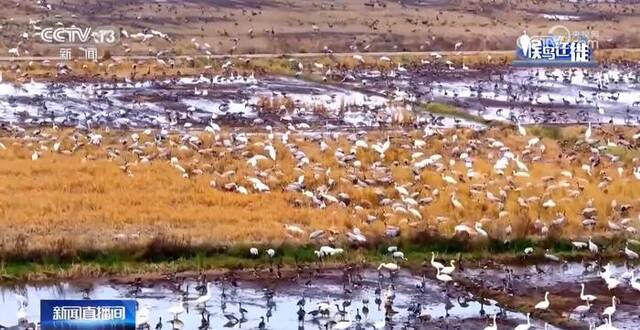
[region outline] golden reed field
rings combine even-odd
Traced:
[[[427,229],[451,237],[457,225],[468,225],[467,235],[474,240],[486,239],[474,227],[478,222],[490,237],[500,239],[552,236],[583,239],[593,233],[633,237],[638,224],[638,198],[640,194],[640,173],[633,173],[638,163],[635,130],[611,126],[593,127],[587,139],[586,126],[561,128],[526,127],[526,136],[511,128],[424,130],[332,134],[268,133],[246,134],[222,129],[180,134],[150,130],[135,133],[116,131],[75,131],[68,129],[22,129],[4,127],[0,140],[0,207],[1,242],[3,251],[69,250],[96,249],[148,242],[159,235],[177,236],[193,245],[245,243],[308,243],[311,231],[324,230],[321,241],[346,242],[355,228],[359,228],[369,243],[383,237],[387,228],[399,228],[402,238]],[[504,167],[498,166],[505,156],[510,159]]]

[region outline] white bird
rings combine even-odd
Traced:
[[[338,321],[332,328],[332,329],[343,330],[349,329],[352,325],[353,322],[349,320],[341,320],[343,321]]]
[[[580,299],[584,301],[591,302],[596,300],[597,298],[596,296],[592,295],[585,295],[584,292],[585,288],[585,284],[583,283],[581,283],[581,290]]]
[[[454,208],[461,210],[464,208],[462,203],[456,198],[455,193],[452,193],[451,196],[450,200],[452,205],[454,206]]]
[[[442,263],[435,261],[435,254],[436,253],[432,252],[431,264],[435,269],[440,270],[444,268],[444,265]]]
[[[602,314],[603,315],[607,316],[612,317],[613,315],[616,311],[616,299],[617,299],[614,295],[612,298],[612,305],[605,308],[605,309]]]
[[[534,308],[537,309],[543,310],[547,310],[549,308],[550,302],[548,299],[549,292],[547,291],[545,294],[545,299],[542,301],[536,304]]]
[[[259,251],[258,248],[252,247],[249,251],[252,256],[257,256],[259,255]]]
[[[522,136],[526,136],[526,131],[524,127],[522,126],[520,122],[518,122],[517,125],[518,131]]]
[[[385,152],[389,149],[390,145],[390,141],[388,137],[387,136],[387,140],[383,143],[377,143],[373,145],[372,146],[373,149],[380,154],[380,158],[384,158],[385,154]]]
[[[589,302],[587,300],[585,305],[579,305],[573,309],[574,313],[581,315],[583,315],[589,311],[591,306]]]
[[[453,280],[452,277],[446,274],[442,274],[441,272],[441,268],[437,268],[437,271],[436,278],[441,281],[445,283],[447,283]]]
[[[614,327],[612,324],[612,322],[611,317],[609,317],[605,319],[605,323],[593,329],[596,330],[618,330],[618,328]]]
[[[560,258],[555,255],[551,254],[548,249],[545,252],[544,257],[552,261],[559,262],[560,260]]]
[[[455,260],[451,260],[450,262],[450,266],[443,267],[441,270],[441,273],[445,274],[449,274],[453,273],[454,270],[455,272],[455,264],[454,266]]]
[[[383,268],[390,272],[394,272],[398,270],[399,270],[399,266],[397,264],[393,263],[381,263],[377,269],[380,270]]]
[[[548,208],[553,208],[557,205],[556,204],[552,199],[550,199],[548,200],[543,203],[543,207]]]
[[[376,322],[372,324],[372,327],[377,330],[381,330],[386,328],[386,320],[384,317],[382,320],[376,321]]]
[[[270,248],[270,249],[267,250],[266,253],[270,258],[273,258],[274,257],[276,252],[275,251],[275,250]]]
[[[149,313],[150,313],[148,307],[144,304],[136,313],[136,328],[145,327],[143,326],[148,325],[149,320],[150,322]]]
[[[588,247],[588,244],[584,242],[578,241],[573,241],[571,242],[574,247],[578,249],[583,249]]]
[[[177,302],[176,304],[172,306],[167,309],[167,312],[173,315],[174,319],[177,319],[179,315],[184,313],[186,311],[182,303],[183,302]]]
[[[454,227],[454,231],[456,235],[458,234],[465,233],[469,235],[474,231],[471,228],[465,224],[459,224]]]
[[[407,196],[409,195],[409,191],[404,187],[400,185],[395,184],[395,190],[402,196]]]
[[[584,135],[587,142],[591,141],[592,132],[591,121],[590,123],[589,121],[587,130],[586,130]]]
[[[24,306],[22,305],[20,305],[16,313],[16,317],[19,322],[26,321],[27,317],[26,311]]]
[[[253,177],[249,177],[248,180],[250,182],[253,184],[253,187],[256,191],[261,192],[266,192],[270,191],[270,188],[260,180],[257,178]]]
[[[207,292],[205,295],[201,296],[195,300],[194,301],[195,306],[201,306],[201,305],[206,307],[206,303],[212,298],[212,293],[211,295],[212,289],[212,285],[211,283],[207,283]]]
[[[530,139],[527,144],[528,148],[530,148],[537,144],[540,140],[538,137],[533,137],[535,138]]]
[[[270,158],[275,161],[277,155],[276,150],[274,146],[270,144],[269,144],[264,147],[265,151],[267,151]]]
[[[637,291],[640,291],[640,283],[638,283],[635,273],[636,272],[632,272],[632,276],[630,282],[631,287]]]
[[[285,224],[285,230],[291,233],[292,234],[303,234],[306,232],[298,226],[296,225]]]
[[[442,175],[442,178],[446,183],[451,184],[457,184],[458,182],[453,177],[449,176]]]
[[[527,313],[527,323],[521,324],[517,325],[514,330],[527,330],[531,328],[530,317],[530,313]]]
[[[28,301],[26,297],[20,294],[14,294],[14,296],[20,306],[26,306],[28,305]]]
[[[590,252],[593,254],[598,254],[599,252],[599,250],[598,246],[594,243],[593,243],[591,238],[589,238],[588,244]]]
[[[475,229],[478,234],[484,237],[488,237],[488,233],[482,228],[482,224],[480,222],[476,222],[475,225]]]
[[[626,241],[625,248],[624,252],[628,259],[638,259],[639,255],[634,251],[630,249],[629,249],[628,245],[628,241],[627,243]]]
[[[247,160],[247,163],[254,167],[256,167],[257,163],[261,160],[267,160],[267,157],[263,155],[258,155],[255,155]]]
[[[608,276],[604,278],[605,282],[606,283],[609,290],[611,290],[617,287],[620,283],[620,281],[614,277]]]

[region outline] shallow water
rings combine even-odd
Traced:
[[[486,119],[527,123],[559,123],[612,122],[618,124],[637,124],[640,120],[640,85],[638,76],[634,68],[607,68],[554,70],[534,69],[518,69],[508,68],[489,70],[462,69],[458,67],[447,69],[439,66],[423,67],[410,72],[394,73],[384,77],[379,74],[365,73],[357,73],[357,79],[367,79],[368,88],[382,92],[389,89],[399,89],[422,102],[434,101],[454,104],[463,110]]]
[[[212,297],[206,309],[210,314],[210,329],[219,329],[224,327],[252,329],[257,328],[262,315],[269,329],[293,329],[299,326],[309,329],[322,328],[331,319],[340,321],[335,303],[342,307],[344,301],[350,301],[345,319],[354,321],[352,328],[357,328],[355,319],[358,312],[362,317],[362,325],[384,321],[385,309],[384,303],[377,305],[375,290],[381,285],[381,301],[388,294],[389,286],[393,284],[395,297],[392,308],[397,312],[387,324],[389,329],[412,325],[418,328],[436,328],[464,323],[467,319],[478,325],[490,324],[486,321],[487,316],[503,312],[499,318],[500,322],[511,324],[524,323],[525,318],[522,314],[503,310],[492,300],[482,305],[469,294],[452,287],[448,290],[451,298],[447,297],[442,285],[430,279],[426,280],[424,292],[420,292],[415,288],[421,279],[406,272],[401,272],[392,280],[386,277],[378,284],[378,273],[374,271],[363,271],[354,281],[360,285],[350,287],[351,293],[345,292],[341,273],[332,271],[313,278],[309,284],[305,278],[292,281],[237,281],[237,288],[228,283],[214,283],[211,292]],[[136,299],[142,308],[148,308],[151,316],[150,324],[153,328],[162,316],[163,328],[171,329],[173,317],[167,312],[168,308],[181,302],[183,294],[168,282],[145,283],[137,295],[131,296],[129,286],[103,282],[89,284],[65,283],[55,285],[3,288],[0,292],[0,310],[8,312],[0,313],[0,324],[5,325],[17,323],[14,312],[17,308],[16,292],[26,296],[29,302],[27,309],[28,320],[34,321],[39,319],[39,299],[83,299],[82,289],[90,288],[89,297],[94,298]],[[182,287],[189,286],[189,293],[186,297],[185,307],[188,311],[178,317],[185,329],[195,329],[201,324],[202,310],[191,302],[199,296],[193,288],[198,284],[193,281],[185,281]],[[308,312],[316,308],[317,303],[327,302],[331,303],[331,317],[314,318],[307,314],[304,322],[299,324],[297,319],[298,301],[304,297],[305,301],[304,309]],[[431,320],[421,322],[410,316],[407,307],[417,303],[422,304],[422,314],[429,315]],[[247,312],[242,323],[229,322],[224,314],[231,314],[240,319],[239,303]],[[365,316],[362,309],[364,299],[369,299],[368,306],[370,312]],[[274,293],[272,301],[264,296],[269,289]],[[221,298],[223,287],[227,299]],[[448,298],[452,304],[445,304]]]
[[[282,77],[265,77],[258,79],[251,76],[213,77],[202,76],[158,81],[119,83],[84,83],[68,82],[62,83],[28,82],[18,86],[7,83],[0,83],[0,122],[32,125],[45,124],[84,127],[107,126],[121,128],[173,127],[178,128],[202,127],[212,122],[230,126],[277,125],[290,125],[295,129],[306,129],[307,125],[316,126],[331,125],[337,127],[378,127],[382,123],[390,123],[397,114],[397,109],[389,106],[387,98],[329,85]],[[262,110],[259,105],[261,100],[282,99],[286,97],[294,102],[285,112],[276,104],[273,110]]]
[[[107,126],[121,128],[181,128],[202,127],[211,122],[233,126],[251,126],[280,125],[299,130],[322,127],[345,128],[379,127],[397,121],[404,111],[390,103],[409,101],[427,102],[434,101],[454,104],[463,110],[487,119],[528,123],[556,123],[613,122],[619,124],[640,124],[640,80],[633,68],[554,70],[501,68],[489,71],[424,66],[401,72],[393,71],[383,76],[379,71],[355,71],[346,73],[344,87],[274,76],[188,77],[172,80],[120,83],[86,83],[68,82],[62,83],[28,82],[18,86],[0,82],[0,122],[35,125],[40,124],[84,127]],[[416,111],[416,122],[446,127],[458,125],[473,126],[471,122]],[[277,104],[273,110],[262,110],[258,105],[263,99],[289,97],[293,102],[288,111],[280,110]]]
[[[616,296],[619,300],[613,319],[613,325],[619,329],[637,329],[640,316],[640,296],[636,290],[631,288],[629,274],[634,271],[636,266],[619,263],[607,263],[612,277],[621,282],[615,289],[608,289],[604,281],[600,275],[602,270],[595,266],[586,267],[581,263],[548,263],[535,266],[508,266],[513,269],[511,287],[515,295],[526,294],[543,300],[544,294],[547,290],[553,295],[560,296],[567,300],[560,305],[552,303],[553,307],[563,311],[573,319],[583,322],[585,329],[588,328],[589,322],[598,325],[604,322],[601,316],[604,309],[611,305],[612,296]],[[486,286],[497,288],[504,288],[504,280],[508,277],[506,269],[497,268],[468,268],[465,272],[466,276],[482,282]],[[598,297],[592,305],[590,311],[583,317],[572,311],[576,306],[586,304],[580,299],[581,291],[581,284],[585,284],[585,294]]]

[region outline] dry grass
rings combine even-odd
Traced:
[[[6,149],[0,149],[0,224],[3,229],[1,247],[3,253],[51,251],[62,254],[85,249],[91,250],[149,243],[163,234],[178,238],[187,246],[261,242],[298,244],[307,242],[307,235],[292,236],[284,230],[284,224],[296,224],[308,233],[317,229],[329,230],[338,241],[346,239],[342,233],[357,226],[373,241],[383,236],[386,226],[400,226],[404,238],[425,230],[433,230],[449,236],[456,224],[481,221],[492,237],[505,239],[504,228],[510,224],[513,230],[512,238],[539,237],[541,232],[534,225],[538,218],[550,229],[548,235],[567,238],[584,237],[592,233],[583,227],[581,212],[590,199],[598,211],[596,233],[610,233],[608,221],[619,223],[622,218],[630,217],[628,226],[636,227],[640,181],[633,177],[631,166],[639,160],[627,157],[613,163],[603,154],[601,163],[590,176],[580,168],[590,157],[587,146],[570,143],[584,128],[559,128],[561,134],[551,138],[541,136],[546,152],[533,148],[530,155],[520,157],[529,167],[531,179],[511,176],[514,166],[510,164],[505,176],[494,175],[492,167],[499,153],[481,142],[471,152],[479,178],[466,180],[464,165],[451,150],[466,148],[471,139],[486,142],[488,137],[501,140],[519,155],[531,136],[522,137],[507,129],[494,129],[483,133],[465,129],[447,131],[444,138],[430,138],[421,150],[408,147],[421,133],[389,133],[393,145],[381,162],[388,167],[386,171],[373,171],[371,166],[381,159],[372,149],[357,149],[356,155],[361,164],[359,168],[339,165],[334,156],[334,150],[340,146],[347,154],[353,145],[343,136],[335,140],[327,140],[329,151],[321,152],[317,141],[294,135],[288,138],[307,154],[311,165],[298,169],[291,151],[276,138],[277,160],[261,160],[255,170],[245,160],[255,154],[264,154],[264,135],[251,136],[247,148],[224,148],[221,141],[230,137],[226,132],[217,141],[208,133],[200,133],[200,146],[186,146],[176,135],[160,146],[153,144],[153,136],[141,133],[137,145],[123,132],[102,132],[104,139],[100,146],[90,145],[81,132],[45,130],[38,135],[0,138]],[[381,205],[375,190],[382,190],[389,198],[400,201],[400,197],[392,185],[360,188],[352,183],[354,179],[375,179],[389,174],[416,195],[415,199],[431,197],[433,202],[417,207],[423,219]],[[307,190],[312,191],[323,185],[332,187],[328,193],[335,196],[340,192],[348,194],[352,201],[345,207],[328,202],[325,209],[314,208],[307,197],[282,189],[303,174]],[[455,164],[443,172],[430,168],[415,173],[406,163],[416,151],[444,156],[444,165],[455,159]],[[472,195],[470,189],[473,184],[485,184],[487,190],[499,197],[501,189],[509,192],[503,203],[506,216],[500,217],[501,206],[487,200],[486,194]],[[634,134],[630,129],[608,128],[597,129],[597,136],[603,139]],[[258,176],[271,188],[272,193],[256,193],[246,178]],[[223,188],[231,182],[244,186],[251,192],[246,196]],[[452,207],[448,196],[455,191],[465,208],[458,211]],[[530,202],[528,207],[519,207],[517,199],[540,195],[540,202]],[[567,225],[555,228],[550,222],[563,212],[567,218]],[[457,185],[446,185],[441,177],[442,173],[453,176],[460,181]],[[385,139],[388,133],[370,133],[369,144]],[[559,205],[551,211],[540,206],[548,197]],[[187,173],[183,175],[168,160],[174,156]],[[366,215],[375,215],[379,220],[368,225],[365,221]],[[572,172],[574,178],[562,178],[559,173],[564,170]],[[582,190],[578,197],[569,197],[568,189]],[[626,214],[619,210],[623,203],[634,207]],[[52,150],[55,142],[62,142],[58,153]],[[563,180],[571,186],[567,189],[558,187]],[[605,176],[611,177],[612,181],[601,187]],[[554,181],[542,182],[545,176],[554,176]],[[35,150],[41,155],[36,161],[31,158]],[[625,169],[621,178],[617,173],[618,166]],[[530,162],[531,157],[541,156],[541,160]],[[446,221],[438,221],[438,217],[448,217]]]
[[[260,109],[264,111],[270,112],[281,111],[291,111],[295,108],[295,103],[292,98],[288,97],[275,97],[261,96],[258,101],[257,104]]]

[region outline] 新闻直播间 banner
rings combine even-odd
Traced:
[[[42,300],[40,304],[41,324],[41,330],[135,330],[136,312],[136,302],[133,300]]]

